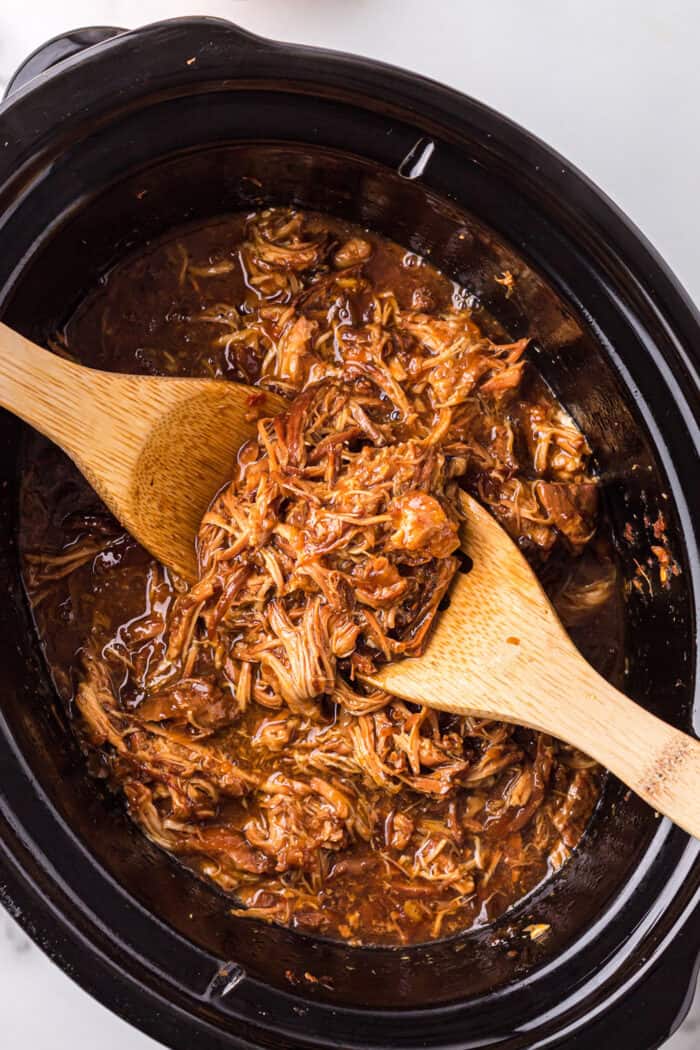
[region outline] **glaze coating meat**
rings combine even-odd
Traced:
[[[232,459],[231,480],[215,497],[198,533],[199,580],[190,587],[161,567],[125,535],[66,461],[39,439],[28,462],[22,499],[24,575],[49,663],[94,771],[119,794],[144,834],[232,896],[232,907],[249,916],[364,943],[403,944],[442,936],[498,916],[566,860],[579,841],[598,797],[601,774],[589,759],[547,736],[503,724],[436,713],[363,685],[363,677],[388,660],[420,655],[459,565],[460,485],[487,505],[526,552],[575,630],[599,621],[614,604],[615,572],[601,530],[597,488],[586,440],[528,363],[527,340],[493,340],[463,295],[425,261],[376,236],[327,217],[274,208],[170,236],[118,266],[55,339],[61,353],[91,346],[90,364],[127,371],[204,375],[258,384],[257,435]],[[289,407],[275,419],[265,411],[266,390],[285,396]]]

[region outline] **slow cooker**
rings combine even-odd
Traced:
[[[529,334],[539,368],[591,441],[626,580],[625,689],[634,699],[687,731],[698,727],[696,676],[700,506],[700,318],[680,286],[644,238],[602,193],[552,149],[483,104],[418,76],[370,60],[259,39],[222,20],[189,17],[130,31],[107,27],[79,30],[44,45],[17,72],[0,111],[0,307],[3,320],[41,342],[117,259],[177,224],[281,202],[331,212],[387,235],[436,263],[514,338]],[[98,999],[169,1047],[373,1050],[432,1048],[647,1050],[659,1046],[685,1016],[700,951],[700,845],[649,809],[611,777],[582,845],[563,869],[494,923],[464,934],[407,949],[359,948],[233,917],[229,901],[149,843],[89,777],[43,663],[20,582],[15,533],[21,424],[3,414],[1,421],[0,585],[0,894],[6,907],[53,960]],[[660,510],[679,574],[665,584],[651,570],[648,585],[634,586],[636,567],[647,564]],[[551,936],[535,943],[521,933],[528,922],[551,923]],[[508,269],[519,275],[511,297],[493,277]],[[307,971],[322,977],[315,984],[296,978]]]

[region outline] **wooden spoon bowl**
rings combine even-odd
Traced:
[[[256,417],[278,413],[285,403],[277,396],[249,386],[216,380],[125,375],[90,369],[50,353],[0,323],[0,403],[59,445],[73,460],[112,513],[151,554],[191,583],[198,576],[194,541],[202,518],[216,491],[232,476],[236,453],[242,444],[256,433]]]

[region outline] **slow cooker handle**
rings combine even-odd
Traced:
[[[40,46],[25,59],[12,76],[5,91],[5,98],[25,85],[29,81],[58,63],[84,50],[127,31],[123,28],[108,26],[96,26],[80,28],[54,37]]]

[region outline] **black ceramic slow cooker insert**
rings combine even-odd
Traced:
[[[626,578],[648,557],[652,523],[661,509],[680,576],[627,594],[624,689],[636,700],[685,730],[694,730],[696,683],[700,471],[699,318],[684,292],[638,231],[576,169],[525,131],[468,97],[391,67],[353,57],[262,40],[222,21],[200,18],[159,23],[136,31],[87,29],[49,43],[20,70],[0,111],[0,309],[4,320],[41,342],[118,258],[178,224],[278,202],[326,211],[372,228],[424,255],[465,286],[513,336],[531,335],[539,367],[592,443]],[[21,424],[4,415],[0,420],[0,564],[0,892],[5,905],[49,955],[91,993],[144,1030],[173,1048],[363,1048],[566,1048],[570,1050],[649,1050],[660,1045],[686,1013],[700,950],[700,861],[697,844],[610,779],[581,848],[557,875],[491,926],[410,949],[357,948],[230,916],[227,900],[148,842],[88,776],[47,676],[20,585],[15,538]],[[521,932],[529,922],[552,923],[551,936],[534,943]],[[511,299],[493,278],[508,268],[520,273]],[[319,984],[288,978],[307,972],[323,977]],[[623,538],[629,521],[636,540]]]

